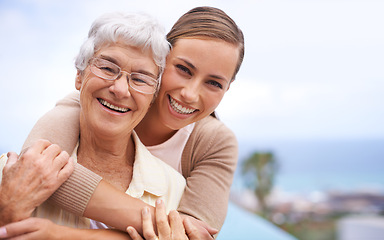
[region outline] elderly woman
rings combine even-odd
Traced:
[[[143,15],[127,15],[115,13],[100,17],[93,24],[89,32],[88,38],[82,46],[75,62],[77,70],[75,85],[80,92],[80,138],[72,156],[80,164],[100,175],[107,182],[119,190],[140,199],[153,206],[158,199],[163,199],[166,211],[177,208],[185,186],[185,179],[174,169],[162,161],[151,155],[141,142],[133,130],[142,119],[148,110],[159,87],[160,77],[165,64],[165,58],[169,51],[169,46],[162,31],[162,27],[150,17]],[[50,219],[54,223],[76,228],[100,228],[105,227],[100,223],[84,217],[80,217],[52,205],[48,201],[37,207],[32,216]],[[78,231],[72,229],[65,234],[68,239],[81,238],[82,234],[89,236],[87,231]],[[111,236],[107,238],[112,240],[115,232],[119,238],[121,233],[113,231],[107,231]],[[55,225],[50,232],[60,231],[62,236],[63,229]],[[4,154],[0,159],[3,163],[8,159]]]

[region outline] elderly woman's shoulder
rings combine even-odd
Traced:
[[[7,161],[8,157],[7,158],[7,153],[3,153],[2,155],[1,153],[0,159],[0,163],[3,163],[4,161],[4,165]]]
[[[0,184],[2,179],[3,170],[8,159],[7,154],[8,153],[5,153],[1,155],[0,158]]]

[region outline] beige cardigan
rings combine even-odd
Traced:
[[[187,185],[179,206],[178,211],[190,215],[207,223],[214,228],[220,229],[224,222],[227,210],[230,189],[238,157],[238,147],[236,138],[232,131],[216,118],[210,116],[196,123],[195,127],[190,136],[183,151],[181,163],[183,176],[187,179]],[[79,104],[78,93],[76,92],[59,101],[56,107],[41,118],[36,124],[24,144],[23,148],[30,146],[33,141],[43,138],[59,145],[68,152],[72,152],[78,139],[79,127],[78,118],[80,109]],[[93,192],[101,178],[79,164],[69,179],[56,192],[51,198],[56,204],[71,212],[81,216]],[[59,124],[63,124],[64,129]]]

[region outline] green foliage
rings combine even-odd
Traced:
[[[328,219],[320,222],[309,219],[308,219],[292,224],[287,223],[279,226],[279,227],[301,240],[337,240],[336,225],[336,220],[332,219]]]
[[[274,177],[276,173],[277,167],[276,161],[272,152],[254,152],[249,158],[244,161],[242,168],[242,172],[246,185],[249,189],[253,190],[258,200],[260,207],[261,213],[263,217],[267,217],[268,213],[268,207],[265,200],[268,195],[273,187],[274,181]]]

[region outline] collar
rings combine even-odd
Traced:
[[[165,164],[160,159],[153,156],[143,144],[140,140],[135,131],[132,131],[132,135],[133,141],[135,145],[135,157],[133,169],[133,176],[126,193],[135,198],[140,198],[146,192],[159,197],[165,195],[167,190],[168,183],[167,182],[167,178],[163,169]],[[77,150],[80,142],[78,142],[72,154],[73,159],[77,162]]]
[[[159,159],[152,155],[139,139],[134,130],[132,133],[132,137],[135,144],[135,159],[133,169],[133,176],[130,184],[126,193],[136,198],[140,198],[146,192],[156,196],[162,196],[166,193],[168,184],[167,182],[167,178],[163,169],[165,164]]]

